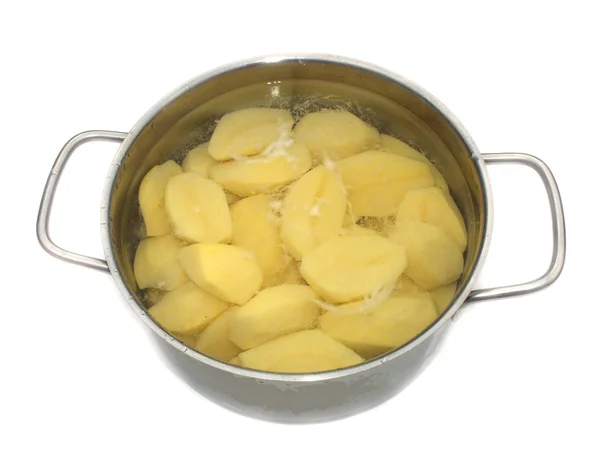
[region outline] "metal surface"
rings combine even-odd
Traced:
[[[501,298],[532,293],[540,290],[552,284],[559,276],[564,266],[566,253],[566,236],[565,223],[562,203],[557,183],[549,167],[537,157],[528,154],[514,153],[503,153],[501,154],[484,154],[483,157],[486,164],[518,164],[525,165],[535,170],[542,180],[548,197],[552,221],[552,229],[553,247],[550,265],[544,274],[532,281],[524,283],[507,286],[474,290],[467,298],[468,302]]]
[[[493,219],[491,188],[482,155],[461,123],[441,102],[419,86],[404,78],[382,68],[358,61],[331,55],[286,55],[257,58],[226,65],[189,81],[163,98],[140,119],[128,134],[113,133],[114,140],[124,139],[109,169],[102,198],[101,236],[108,267],[122,295],[158,339],[159,348],[174,371],[205,396],[233,410],[267,420],[300,422],[330,420],[364,411],[384,401],[404,387],[421,369],[435,349],[441,333],[472,290],[488,251]],[[435,323],[401,348],[359,365],[334,371],[305,374],[285,374],[251,370],[214,360],[190,348],[170,335],[148,316],[134,278],[132,267],[133,251],[141,236],[137,192],[143,175],[153,166],[206,139],[211,130],[205,124],[213,124],[225,112],[248,105],[276,106],[287,97],[307,94],[314,94],[321,105],[341,100],[350,105],[355,100],[366,107],[365,119],[388,133],[394,133],[393,125],[397,121],[402,123],[402,131],[412,145],[427,150],[446,178],[459,207],[467,219],[468,237],[464,273],[453,302]],[[65,251],[52,244],[47,235],[47,223],[57,176],[50,175],[37,226],[42,246],[52,254],[68,261],[104,270],[104,262]],[[560,271],[555,269],[542,280],[546,285],[552,282]],[[57,161],[62,168],[71,151],[63,150]],[[485,295],[503,296],[502,288],[495,288]],[[557,252],[556,267],[562,264],[560,260],[565,250]],[[514,293],[523,286],[504,288]]]
[[[58,155],[48,177],[43,193],[38,214],[36,229],[38,240],[43,249],[53,256],[65,261],[106,272],[109,272],[108,263],[104,260],[76,253],[66,250],[55,244],[52,240],[49,233],[49,224],[55,193],[63,171],[69,159],[76,149],[87,142],[98,141],[122,142],[128,133],[110,131],[88,131],[79,134],[71,138],[64,146]]]

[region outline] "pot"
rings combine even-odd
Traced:
[[[443,104],[416,84],[396,74],[364,62],[328,55],[282,55],[246,60],[221,67],[191,80],[164,97],[141,118],[129,132],[89,131],[74,136],[60,152],[51,171],[42,197],[37,224],[38,241],[48,253],[63,260],[110,273],[127,302],[152,331],[172,368],[200,393],[221,405],[241,413],[262,419],[283,422],[311,422],[337,419],[369,409],[394,395],[418,373],[434,350],[450,319],[464,303],[525,294],[547,287],[557,279],[564,265],[566,241],[563,212],[558,186],[549,168],[535,156],[519,153],[481,154],[463,126]],[[162,329],[147,313],[133,276],[132,261],[139,234],[140,215],[137,205],[137,191],[143,175],[154,165],[207,139],[217,119],[226,112],[248,105],[279,105],[306,110],[342,105],[389,134],[398,131],[415,147],[424,149],[441,170],[466,221],[468,236],[464,274],[459,281],[455,297],[435,323],[402,347],[360,365],[333,371],[305,374],[286,374],[255,371],[214,360],[194,350]],[[472,290],[488,252],[493,222],[492,194],[486,166],[500,163],[521,164],[533,168],[544,184],[550,205],[553,231],[553,251],[548,270],[536,280],[516,285]],[[49,220],[55,191],[62,172],[71,154],[84,143],[100,140],[121,143],[109,169],[101,205],[101,235],[106,261],[59,248],[48,235]]]

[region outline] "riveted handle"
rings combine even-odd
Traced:
[[[538,158],[528,154],[518,153],[500,153],[496,154],[484,154],[483,158],[486,164],[518,164],[525,165],[533,169],[540,177],[544,185],[548,198],[551,212],[553,247],[551,260],[548,268],[544,274],[537,278],[528,282],[506,286],[480,289],[472,291],[466,301],[469,302],[494,299],[514,296],[536,292],[554,283],[559,276],[564,266],[566,250],[566,235],[563,208],[559,190],[555,179],[551,171],[545,163]]]
[[[127,137],[128,133],[111,131],[87,131],[76,135],[69,140],[64,146],[58,155],[48,177],[44,190],[41,201],[37,219],[37,234],[38,240],[43,249],[51,255],[62,260],[72,263],[106,272],[110,272],[106,261],[101,259],[72,252],[64,249],[55,244],[52,240],[49,234],[49,222],[56,189],[63,171],[70,157],[78,147],[88,142],[95,141],[106,141],[120,143]]]

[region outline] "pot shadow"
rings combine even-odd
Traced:
[[[158,351],[159,355],[170,371],[203,397],[222,407],[244,416],[265,421],[286,424],[304,424],[329,422],[342,419],[362,413],[379,406],[397,395],[425,370],[443,343],[452,321],[413,349],[393,359],[383,358],[381,364],[366,371],[332,380],[312,381],[269,381],[233,374],[197,361],[191,355],[174,347],[156,333],[151,333],[151,339]]]

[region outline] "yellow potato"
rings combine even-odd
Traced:
[[[291,131],[293,124],[293,119],[289,111],[272,108],[246,108],[229,113],[222,117],[213,133],[208,146],[208,152],[216,161],[226,161],[240,157],[257,155],[265,150],[271,144],[278,141],[286,141],[291,139]]]
[[[406,266],[406,253],[403,247],[386,238],[378,236],[368,236],[348,237],[342,236],[332,238],[304,256],[301,265],[301,273],[311,287],[325,300],[331,303],[336,304],[349,302],[372,296],[387,287],[395,285]]]
[[[423,292],[425,290],[405,275],[403,274],[398,280],[395,290],[400,292],[407,293]]]
[[[300,120],[294,129],[296,140],[304,144],[318,161],[324,159],[337,160],[351,156],[368,149],[373,148],[378,144],[379,134],[376,129],[349,112],[343,111],[326,110],[307,114]]]
[[[338,174],[327,169],[323,166],[319,166],[306,174],[290,187],[284,199],[281,214],[281,238],[289,254],[298,260],[302,259],[303,255],[328,239],[340,233],[346,212],[346,192]]]
[[[229,243],[232,236],[232,227],[229,209],[223,189],[216,183],[196,173],[187,172],[170,179],[166,186],[165,201],[166,208],[175,236],[192,243]]]
[[[229,304],[221,301],[199,288],[193,282],[189,281],[176,289],[167,293],[160,302],[150,308],[148,312],[163,328],[171,332],[186,335],[193,335],[199,332],[209,323],[228,308]]]
[[[336,170],[341,174],[344,184],[348,191],[348,197],[353,213],[358,216],[386,216],[394,214],[407,192],[413,189],[432,186],[434,182],[431,172],[425,163],[401,156],[380,151],[367,151],[340,161],[336,165]]]
[[[302,284],[306,285],[306,281],[305,281],[300,273],[299,268],[299,264],[294,261],[289,261],[282,272],[274,279],[271,285],[286,284]]]
[[[429,187],[408,192],[397,210],[396,221],[411,220],[419,221],[435,225],[441,229],[460,247],[461,251],[465,250],[467,243],[467,234],[464,221],[458,209],[450,195],[436,187]]]
[[[311,288],[305,285],[294,285],[288,284],[268,288],[263,290],[235,312],[230,319],[229,339],[236,345],[244,350],[250,349],[281,336],[313,327],[316,323],[320,312],[319,306],[313,301],[318,296]]]
[[[246,303],[259,289],[262,283],[262,272],[253,253],[243,248],[230,245],[218,244],[201,244],[189,245],[179,252],[179,262],[188,276],[202,289],[223,301],[240,305]]]
[[[448,193],[449,189],[446,181],[441,173],[425,155],[401,141],[388,135],[381,135],[381,151],[387,151],[397,155],[406,157],[423,162],[428,164],[433,176],[435,185]]]
[[[136,250],[134,261],[134,274],[137,284],[140,289],[153,288],[170,291],[178,287],[187,281],[188,278],[179,263],[177,257],[180,250],[186,246],[172,235],[165,235],[163,236],[148,238],[140,242]]]
[[[463,253],[454,241],[447,236],[439,227],[422,222],[406,220],[397,223],[390,237],[393,241],[397,242],[405,247],[408,261],[405,274],[423,288],[429,290],[456,281],[462,273],[463,267]]]
[[[193,172],[203,176],[208,179],[209,175],[209,169],[217,163],[208,153],[208,143],[204,143],[189,151],[182,163],[182,167],[185,172]]]
[[[155,166],[145,175],[140,185],[138,197],[142,216],[144,221],[147,236],[159,236],[171,233],[171,228],[167,214],[165,210],[165,190],[168,181],[174,176],[182,173],[181,167],[173,161],[168,161],[163,164]]]
[[[347,304],[340,306],[337,310],[327,312],[320,317],[320,327],[325,333],[358,353],[365,358],[370,358],[399,347],[410,341],[436,320],[437,314],[435,306],[429,294],[425,292],[418,293],[400,293],[390,297],[368,312],[353,313],[354,304]]]
[[[296,143],[287,148],[276,149],[272,152],[234,161],[224,162],[212,166],[209,172],[210,177],[226,189],[240,196],[248,196],[263,193],[272,192],[290,183],[300,177],[310,169],[312,163],[310,154],[304,145]]]
[[[231,358],[228,362],[228,363],[234,365],[241,366],[241,362],[239,358],[237,356],[233,358]]]
[[[270,206],[270,200],[265,194],[261,194],[243,199],[234,204],[230,209],[233,228],[232,244],[252,251],[263,273],[263,284],[272,284],[277,277],[284,269],[286,262],[285,254],[279,233],[275,214]]]
[[[320,330],[304,330],[275,339],[259,346],[241,353],[237,356],[237,360],[230,362],[252,369],[275,372],[292,373],[305,373],[334,370],[362,363],[364,359],[340,343],[328,336]]]
[[[380,234],[375,230],[356,224],[350,226],[343,229],[341,233],[342,236],[379,236]]]
[[[226,362],[235,357],[240,353],[241,349],[231,342],[228,337],[230,328],[230,319],[232,315],[239,307],[237,306],[231,306],[228,310],[223,313],[213,320],[202,332],[196,339],[194,346],[196,350],[212,358]]]
[[[444,313],[454,299],[455,298],[457,283],[455,282],[447,285],[441,286],[430,291],[429,292],[436,306],[438,313],[440,314]]]

